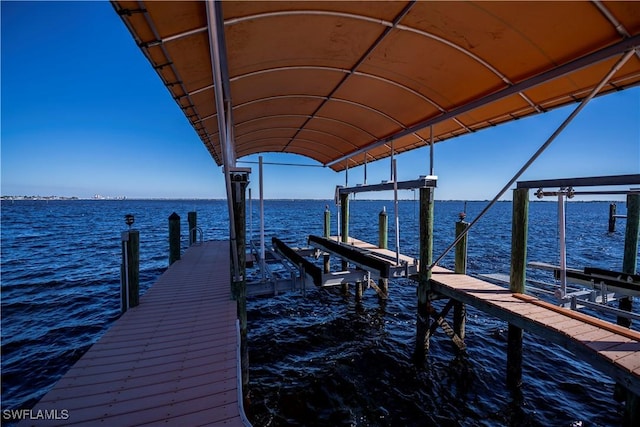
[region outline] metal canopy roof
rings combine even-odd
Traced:
[[[624,52],[640,46],[640,2],[404,2],[361,1],[301,2],[225,1],[218,5],[224,30],[216,32],[209,23],[206,2],[157,2],[113,1],[114,7],[219,166],[224,160],[219,138],[210,40],[215,37],[222,41],[220,58],[225,98],[231,107],[230,118],[237,157],[263,152],[284,152],[305,155],[337,171],[388,156],[393,148],[397,154],[429,143],[432,129],[435,142],[571,103],[585,97]],[[640,83],[640,55],[636,54],[614,76],[600,93],[631,87]]]

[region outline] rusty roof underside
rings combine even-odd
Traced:
[[[222,92],[229,109],[226,113],[237,157],[264,152],[285,152],[307,156],[338,171],[389,156],[392,150],[399,153],[446,139],[578,101],[587,95],[624,53],[640,46],[640,2],[446,2],[366,1],[302,2],[224,1],[217,5],[223,30],[216,35],[223,41],[220,61],[225,89],[215,92],[212,50],[212,31],[206,2],[112,1],[136,41],[217,163],[223,163],[215,95]],[[613,77],[600,93],[611,92],[640,83],[640,56],[637,52]]]

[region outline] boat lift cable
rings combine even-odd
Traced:
[[[629,59],[634,55],[635,49],[631,49],[626,52],[614,65],[611,69],[593,90],[580,103],[576,108],[563,122],[557,129],[509,181],[480,213],[428,268],[427,271],[431,271],[466,235],[469,231],[490,209],[533,163],[565,129],[570,123],[610,80],[616,72],[620,70]]]
[[[558,194],[558,222],[559,244],[560,277],[560,291],[558,297],[561,301],[566,296],[567,282],[566,252],[566,207],[565,192],[561,191]]]
[[[264,208],[264,196],[263,173],[263,158],[261,155],[259,158],[259,188],[260,210],[260,265],[262,277],[264,281],[266,276],[265,274],[266,270],[265,257],[265,231]]]

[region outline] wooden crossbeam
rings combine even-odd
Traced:
[[[446,320],[445,317],[456,302],[454,299],[450,299],[439,314],[431,305],[430,308],[430,315],[435,321],[430,327],[427,333],[426,339],[428,340],[430,336],[434,334],[437,327],[440,326],[445,333],[454,343],[462,351],[466,350],[466,346],[463,340],[455,333],[453,329]]]

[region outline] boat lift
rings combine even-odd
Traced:
[[[537,262],[528,262],[528,267],[552,272],[555,280],[560,281],[558,286],[538,280],[527,279],[529,292],[554,296],[560,305],[575,310],[588,307],[629,319],[640,320],[640,315],[632,312],[608,306],[607,303],[625,298],[640,296],[640,275],[587,266],[582,270],[567,267],[566,261],[565,208],[566,198],[572,198],[577,195],[640,195],[640,189],[631,187],[627,190],[598,189],[594,190],[575,190],[581,187],[602,187],[636,185],[640,184],[640,174],[614,176],[558,179],[517,182],[518,188],[538,189],[535,193],[537,198],[558,197],[558,223],[559,265]],[[502,274],[483,274],[479,276],[498,283],[509,284],[509,276]],[[548,190],[551,188],[559,188],[556,190]]]
[[[397,243],[394,251],[376,246],[349,236],[322,236],[309,235],[308,240],[309,248],[292,247],[276,237],[272,237],[272,248],[263,249],[262,244],[259,251],[255,244],[251,244],[256,259],[261,260],[262,281],[258,283],[248,283],[247,292],[249,296],[269,294],[276,294],[281,291],[300,289],[304,291],[310,287],[328,287],[353,283],[361,283],[373,288],[382,296],[385,292],[376,285],[377,281],[404,277],[409,279],[418,273],[418,260],[400,253]],[[352,187],[336,187],[336,200],[346,198],[351,194],[365,192],[394,190],[394,197],[397,201],[397,190],[410,190],[427,187],[436,187],[437,177],[431,176],[422,176],[417,179],[399,182],[384,181],[379,184],[359,185]],[[289,272],[289,277],[278,279],[267,270],[264,253],[269,254],[266,258],[281,262]],[[323,268],[313,261],[321,257],[334,256],[344,261],[342,271],[330,271],[328,260]],[[400,226],[396,217],[396,236]]]

